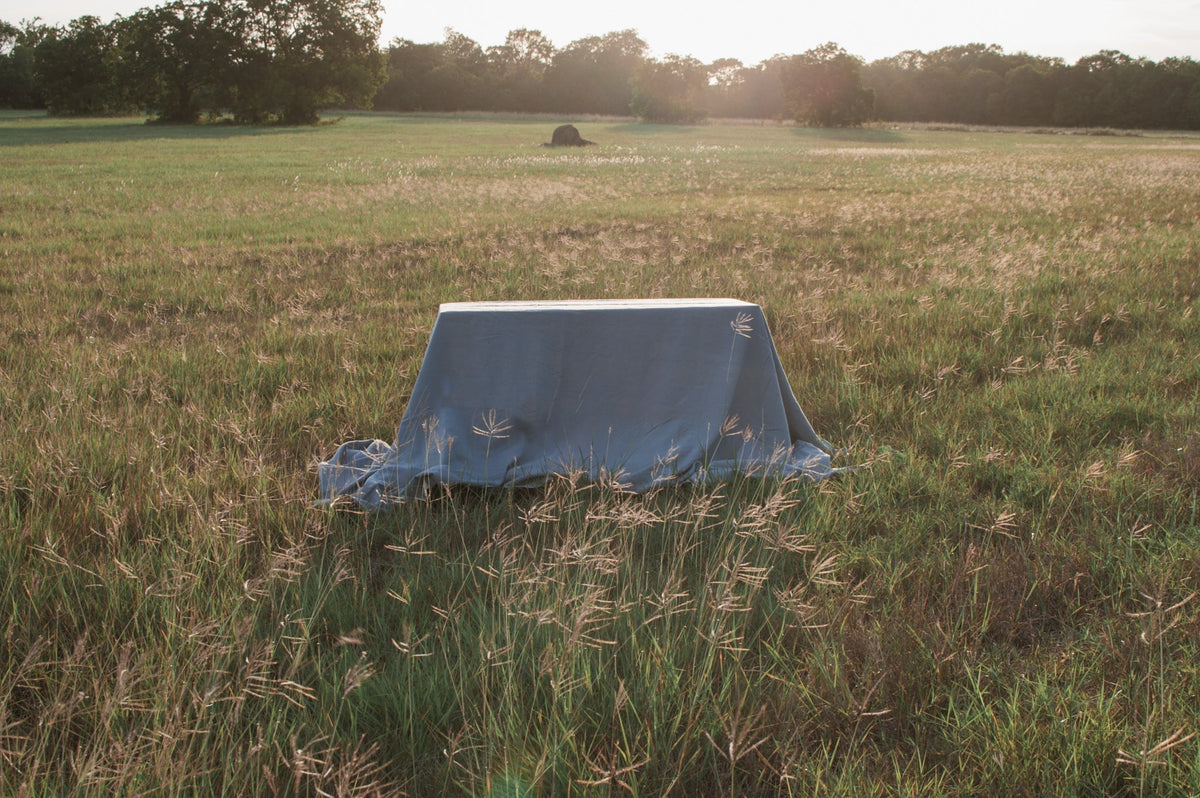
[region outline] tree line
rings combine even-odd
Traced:
[[[748,66],[733,58],[704,63],[690,56],[653,57],[635,29],[578,39],[559,49],[538,30],[511,30],[502,45],[486,47],[449,28],[442,42],[419,43],[399,38],[379,48],[381,0],[173,0],[106,23],[84,16],[65,26],[0,22],[0,107],[45,108],[60,114],[113,114],[139,110],[166,122],[193,123],[208,118],[230,118],[239,122],[312,123],[322,109],[360,107],[399,111],[502,111],[636,116],[651,122],[693,123],[708,117],[794,120],[815,126],[852,126],[871,121],[1135,128],[1200,129],[1200,62],[1174,57],[1157,63],[1106,50],[1068,65],[1061,59],[1006,52],[996,45],[970,44],[928,52],[910,51],[868,63],[833,43]]]
[[[186,123],[227,116],[241,123],[315,123],[322,108],[368,106],[385,77],[383,56],[378,47],[381,0],[173,0],[106,23],[93,16],[79,17],[65,26],[48,27],[36,20],[19,26],[0,21],[0,106],[46,108],[56,114],[97,115],[144,111],[165,122]]]

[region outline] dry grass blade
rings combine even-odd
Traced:
[[[739,313],[734,320],[730,322],[730,326],[737,337],[751,338],[753,316],[745,313]]]
[[[830,586],[842,586],[844,582],[834,577],[840,558],[838,554],[834,553],[823,557],[819,554],[814,557],[808,568],[808,577],[811,582],[818,584]]]
[[[1118,748],[1117,761],[1122,764],[1132,765],[1143,768],[1150,765],[1164,766],[1168,763],[1163,759],[1157,759],[1172,750],[1196,737],[1196,732],[1185,734],[1183,729],[1179,729],[1150,748],[1139,750],[1136,755]]]
[[[493,409],[486,412],[483,416],[480,424],[472,426],[472,431],[476,434],[491,439],[506,439],[513,428],[512,423],[507,419],[499,419],[496,411]]]

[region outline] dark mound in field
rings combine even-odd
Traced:
[[[542,146],[584,146],[596,144],[594,142],[583,139],[575,126],[570,124],[566,124],[558,127],[554,130],[551,142]]]

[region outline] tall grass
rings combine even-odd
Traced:
[[[0,115],[0,512],[0,793],[28,795],[191,794],[499,794],[1189,795],[1200,791],[1197,727],[1200,534],[1200,320],[1200,138],[1165,135],[1105,139],[1012,132],[868,129],[844,134],[767,126],[650,127],[600,119],[581,126],[601,146],[575,152],[540,148],[553,124],[543,119],[358,115],[308,130],[173,129],[126,119],[76,121]],[[723,295],[762,303],[793,387],[816,428],[868,467],[821,485],[751,481],[632,497],[566,476],[534,492],[453,491],[378,517],[315,510],[315,463],[348,438],[394,436],[439,302],[456,300]]]

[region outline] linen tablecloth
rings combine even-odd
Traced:
[[[517,488],[539,484],[555,473],[572,473],[625,490],[641,493],[667,483],[724,480],[738,473],[806,477],[817,481],[831,474],[830,446],[816,434],[790,388],[760,306],[731,299],[662,300],[449,303],[441,305],[414,388],[394,441],[364,440],[345,442],[319,469],[319,504],[346,499],[370,509],[421,496],[436,483]]]

